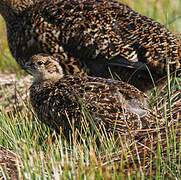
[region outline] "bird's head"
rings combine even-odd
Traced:
[[[56,81],[63,77],[64,75],[63,70],[57,58],[46,54],[38,54],[33,56],[29,59],[30,60],[26,62],[22,68],[27,72],[33,76],[35,81],[39,81],[38,82],[50,80],[51,81]]]

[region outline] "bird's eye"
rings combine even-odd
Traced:
[[[37,64],[41,66],[42,64],[43,66],[43,62],[42,61],[38,61]]]

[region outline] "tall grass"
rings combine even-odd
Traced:
[[[40,124],[37,119],[29,107],[24,107],[25,111],[20,112],[13,109],[9,112],[2,110],[0,113],[0,147],[4,147],[15,155],[15,162],[17,162],[17,169],[16,173],[19,178],[26,179],[148,179],[163,179],[167,178],[180,179],[181,175],[180,163],[181,157],[181,143],[179,143],[177,129],[181,128],[177,126],[166,129],[166,138],[162,135],[162,131],[155,130],[156,136],[151,133],[146,133],[144,137],[148,136],[143,142],[139,143],[132,138],[120,137],[119,142],[117,142],[112,138],[101,137],[97,135],[102,143],[98,146],[93,135],[89,133],[85,134],[78,134],[75,132],[73,138],[70,142],[65,139],[61,135],[57,135],[44,125]],[[181,20],[179,16],[181,15],[181,0],[122,0],[134,9],[166,25],[171,31],[179,31],[181,24]],[[5,24],[1,17],[0,22],[0,72],[16,72],[20,70],[17,64],[10,54],[8,47],[5,30]],[[8,179],[11,174],[7,172],[7,168],[0,163],[3,179]],[[181,89],[180,81],[176,78],[173,85]],[[167,152],[163,151],[165,146],[167,147]],[[142,148],[142,154],[139,153]],[[148,146],[146,142],[150,142]],[[155,96],[153,92],[152,97]]]
[[[180,147],[180,136],[181,126],[176,124],[172,130],[172,126],[159,130],[160,129],[155,129],[138,132],[138,141],[130,137],[121,137],[116,141],[113,136],[108,138],[108,134],[101,137],[95,133],[98,138],[99,136],[99,144],[96,143],[95,136],[85,132],[79,133],[76,131],[71,134],[73,138],[68,141],[61,135],[57,135],[51,132],[47,127],[42,124],[39,124],[36,118],[36,115],[32,114],[30,109],[27,106],[27,111],[22,113],[17,112],[13,113],[7,113],[4,111],[0,113],[0,146],[6,148],[15,155],[17,163],[17,174],[19,178],[28,179],[126,179],[142,179],[146,178],[161,179],[165,179],[169,174],[170,178],[180,179]],[[4,166],[3,167],[4,176],[6,179],[8,175]],[[88,116],[87,121],[91,121]]]

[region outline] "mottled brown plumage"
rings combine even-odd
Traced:
[[[110,77],[109,67],[113,74],[118,74],[122,80],[131,84],[142,90],[146,90],[153,87],[153,79],[156,85],[164,82],[163,80],[167,75],[166,65],[170,63],[170,69],[172,73],[176,68],[180,69],[180,60],[181,48],[176,37],[164,26],[148,17],[141,15],[122,3],[116,1],[92,0],[38,0],[0,0],[0,13],[4,18],[6,22],[8,39],[10,50],[17,61],[21,66],[25,63],[24,59],[27,59],[33,55],[39,53],[47,53],[56,56],[60,56],[60,60],[67,74],[80,74],[106,77]]]
[[[158,123],[157,127],[155,129],[152,125],[152,128],[138,130],[134,137],[134,140],[131,144],[129,141],[122,145],[119,152],[113,153],[111,156],[111,162],[107,161],[106,157],[102,156],[102,161],[105,161],[104,166],[108,165],[112,166],[113,162],[120,164],[120,162],[124,164],[124,168],[130,170],[130,168],[136,168],[141,169],[140,168],[144,170],[144,175],[150,175],[150,169],[152,175],[157,169],[157,162],[162,164],[158,167],[160,167],[160,172],[162,172],[162,168],[165,168],[166,164],[169,166],[168,170],[170,173],[170,170],[180,168],[180,155],[181,133],[181,101],[179,91],[174,91],[171,97],[175,103],[171,104],[172,108],[171,112],[169,112],[168,102],[164,96],[158,100],[162,101],[166,100],[167,101],[165,106],[162,110],[164,109],[164,113],[163,116],[166,121],[167,119],[167,124],[163,126]]]
[[[80,128],[86,121],[91,124],[90,120],[86,114],[90,114],[91,117],[98,129],[104,126],[107,132],[113,132],[114,130],[118,133],[123,134],[128,134],[129,130],[141,129],[145,127],[151,126],[151,123],[156,121],[156,117],[150,112],[146,108],[144,104],[145,94],[129,84],[119,81],[114,80],[88,76],[84,77],[68,75],[64,75],[61,67],[58,61],[55,57],[44,54],[39,54],[34,56],[25,64],[24,69],[34,76],[34,81],[30,89],[30,101],[41,122],[43,122],[58,132],[61,126],[65,134],[70,130],[70,123],[80,130]]]

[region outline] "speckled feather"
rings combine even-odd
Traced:
[[[159,23],[151,19],[136,12],[127,6],[117,1],[89,0],[68,0],[64,1],[60,0],[41,0],[37,1],[27,0],[14,0],[13,3],[9,0],[1,0],[0,5],[0,12],[6,20],[9,46],[12,53],[15,58],[20,65],[24,65],[24,60],[39,52],[48,53],[55,56],[59,56],[62,63],[67,74],[75,74],[77,73],[87,75],[101,76],[106,78],[110,77],[109,66],[112,72],[119,75],[122,80],[134,85],[142,90],[146,90],[152,87],[153,83],[147,68],[148,67],[156,84],[162,83],[167,74],[166,69],[167,61],[170,66],[171,72],[175,71],[176,67],[180,70],[180,57],[181,47],[176,38],[169,30]]]
[[[56,58],[43,54],[33,56],[30,61],[25,64],[24,69],[34,76],[35,80],[30,89],[30,97],[31,103],[41,122],[43,122],[58,132],[60,127],[62,127],[64,133],[67,133],[70,128],[69,120],[74,123],[75,127],[80,129],[80,127],[85,119],[85,110],[89,112],[95,124],[100,128],[101,128],[103,124],[107,132],[113,132],[113,130],[121,134],[128,134],[128,130],[140,129],[146,126],[151,126],[151,122],[155,122],[155,117],[146,107],[144,101],[146,97],[145,94],[129,84],[119,81],[97,77],[89,77],[91,76],[84,77],[68,75],[63,75],[61,68]]]

